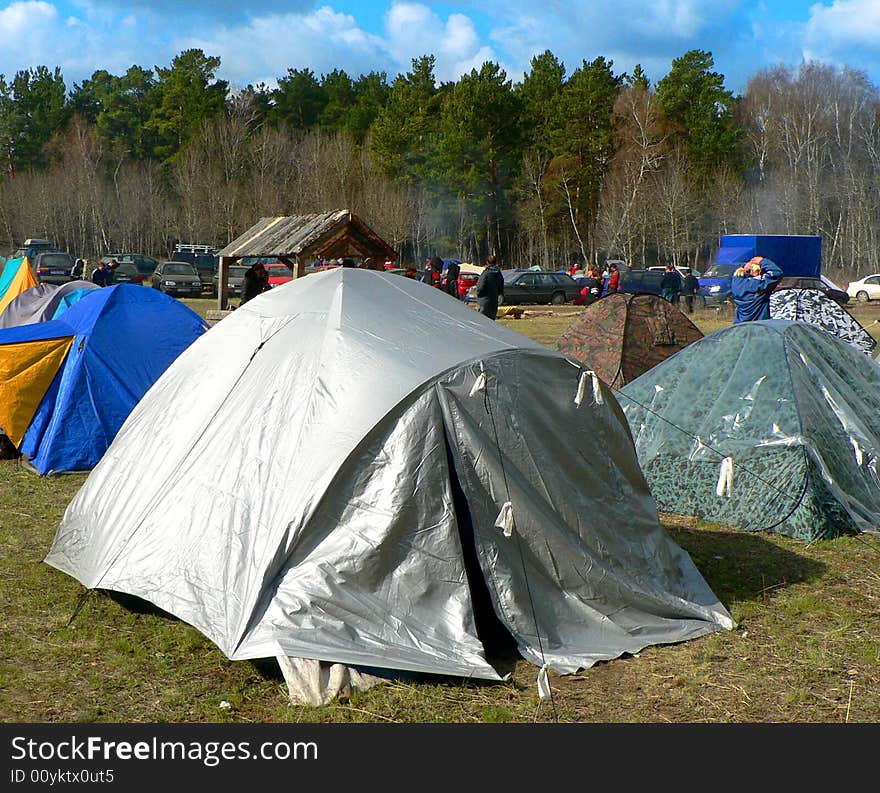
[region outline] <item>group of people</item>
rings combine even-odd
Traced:
[[[585,304],[589,305],[610,292],[620,291],[620,274],[616,265],[610,265],[601,273],[596,265],[590,265],[586,270],[585,275],[581,282],[581,296]]]
[[[112,285],[114,278],[114,271],[118,264],[114,259],[107,262],[101,260],[92,274],[91,281],[98,286],[103,287]]]
[[[689,266],[682,268],[684,275],[672,264],[667,264],[660,283],[661,295],[665,300],[674,304],[679,304],[683,299],[686,312],[692,315],[694,308],[694,301],[699,289],[699,282]]]
[[[475,291],[479,313],[491,319],[496,319],[499,305],[504,293],[504,278],[494,255],[489,255],[485,261],[485,265],[475,285]],[[451,260],[445,266],[442,258],[434,256],[426,260],[426,270],[420,281],[439,289],[460,300],[458,281],[461,270],[458,262]]]
[[[460,299],[458,280],[461,272],[459,263],[451,259],[446,266],[441,258],[437,256],[426,259],[426,270],[420,281],[443,291],[457,299]]]
[[[498,309],[504,293],[504,279],[495,255],[489,255],[484,262],[484,267],[480,274],[474,287],[478,309],[481,314],[493,320],[497,318]],[[447,293],[460,300],[458,281],[461,272],[459,263],[452,259],[444,268],[443,260],[435,256],[426,260],[426,271],[420,280]]]
[[[733,273],[731,294],[736,309],[734,323],[768,318],[770,294],[783,275],[782,271],[772,260],[756,256]],[[495,256],[490,254],[475,286],[478,309],[485,316],[496,320],[499,305],[504,293],[504,279]],[[676,305],[683,299],[687,313],[693,313],[695,297],[699,288],[699,282],[689,267],[684,267],[684,276],[671,264],[667,264],[660,283],[661,297]],[[602,273],[593,264],[587,268],[581,292],[588,305],[603,296],[621,290],[619,267],[611,262]],[[453,260],[444,268],[443,260],[436,256],[427,259],[427,268],[422,281],[459,299],[458,281],[461,266]],[[268,274],[263,264],[258,261],[244,275],[241,304],[269,289]],[[112,271],[102,262],[91,279],[102,286],[112,284]],[[343,259],[338,262],[342,267],[355,267],[353,259]],[[377,269],[373,267],[365,262],[366,269]]]

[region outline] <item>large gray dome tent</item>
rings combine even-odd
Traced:
[[[139,403],[66,512],[46,561],[89,587],[120,591],[144,598],[201,630],[231,659],[291,658],[498,680],[478,630],[481,593],[528,660],[560,672],[571,672],[649,645],[677,642],[733,625],[689,557],[663,530],[635,456],[625,419],[609,389],[555,352],[485,318],[442,292],[391,274],[339,267],[271,290],[226,317],[184,353]]]
[[[640,462],[660,511],[693,515],[748,530],[769,530],[808,541],[837,534],[880,531],[880,366],[850,344],[810,323],[779,320],[739,323],[706,336],[623,387],[617,396],[630,424]]]

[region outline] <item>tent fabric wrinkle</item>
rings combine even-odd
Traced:
[[[258,296],[200,337],[175,360],[135,407],[66,512],[46,561],[90,587],[121,591],[146,599],[199,629],[231,659],[267,658],[306,659],[309,695],[324,700],[347,673],[333,665],[500,680],[499,660],[487,652],[484,606],[530,661],[562,673],[652,645],[675,642],[731,627],[732,621],[687,554],[664,532],[635,455],[624,415],[607,386],[600,404],[573,404],[580,370],[565,357],[486,318],[437,289],[406,279],[346,267],[302,278]],[[515,532],[513,543],[494,524],[506,506]],[[303,663],[281,661],[288,684],[300,674]],[[482,375],[486,390],[472,395],[473,385]]]

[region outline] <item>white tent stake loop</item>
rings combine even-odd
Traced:
[[[602,393],[600,380],[594,371],[588,370],[581,371],[577,391],[574,402],[579,407],[582,403],[586,391],[587,377],[591,377],[593,401],[597,405],[602,405],[604,401]]]
[[[545,663],[540,667],[537,678],[537,688],[539,699],[544,700],[550,698],[551,693],[548,675],[548,665]]]
[[[513,507],[511,501],[506,501],[502,506],[494,525],[502,530],[504,536],[508,538],[512,536],[513,530],[515,524],[513,512]]]
[[[487,383],[487,377],[482,361],[480,364],[481,371],[474,383],[470,391],[469,396],[472,397],[478,393],[485,390]]]
[[[718,481],[716,485],[716,496],[730,498],[732,494],[733,479],[734,471],[733,458],[729,456],[723,459],[720,468]]]

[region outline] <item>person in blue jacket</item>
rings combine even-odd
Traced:
[[[749,321],[770,319],[770,295],[783,276],[783,272],[780,267],[767,258],[757,256],[736,270],[732,278],[731,296],[735,305],[734,323]]]

